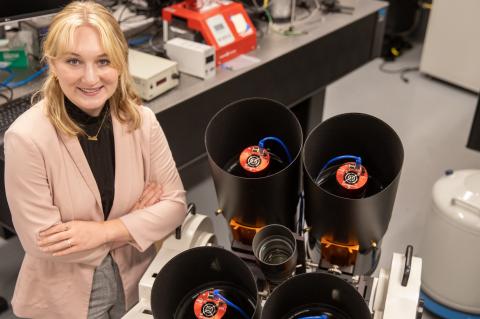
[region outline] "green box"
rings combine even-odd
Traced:
[[[10,63],[9,67],[14,68],[28,68],[29,62],[28,57],[26,53],[24,48],[10,48],[6,49],[0,49],[0,61],[2,61]]]

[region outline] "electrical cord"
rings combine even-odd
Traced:
[[[298,32],[294,31],[294,27],[295,26],[291,25],[285,30],[281,30],[277,28],[269,11],[268,8],[271,4],[271,1],[267,1],[265,6],[260,6],[257,1],[257,0],[252,0],[252,4],[253,3],[255,8],[261,12],[265,12],[264,13],[267,18],[268,24],[268,28],[272,30],[276,33],[285,36],[298,36],[308,34],[308,32],[304,31]],[[311,16],[311,14],[308,14],[307,17],[301,19],[302,21],[305,20]]]
[[[5,89],[9,90],[10,95],[7,99],[7,101],[11,101],[13,99],[13,95],[14,93],[12,88],[5,84],[1,83],[0,84],[0,89],[3,88],[7,88]],[[2,96],[6,97],[7,96],[2,93]]]
[[[120,25],[121,23],[125,21],[121,19],[123,18],[122,17],[126,10],[126,9],[130,8],[128,7],[128,3],[126,3],[123,8],[122,8],[120,12],[117,20]]]
[[[287,28],[288,29],[281,31],[283,30],[272,29],[275,33],[286,36],[299,36],[308,34],[308,32],[306,31],[302,31],[298,32],[294,30],[294,26],[292,25]]]
[[[12,89],[15,88],[22,86],[29,83],[30,82],[45,72],[48,68],[48,66],[44,66],[39,70],[32,74],[26,78],[22,80],[15,82],[10,81],[7,83],[1,82],[2,86],[6,86]]]
[[[136,19],[140,18],[140,20],[143,20],[147,15],[147,17],[151,15],[151,13],[148,6],[142,5],[131,0],[128,0],[124,2],[123,6],[120,10],[117,20],[119,24],[123,24],[122,23],[132,19]],[[127,9],[133,13],[133,14],[122,19],[123,16],[127,10]]]
[[[353,14],[355,7],[341,5],[338,0],[322,0],[320,4],[320,7],[323,12],[327,14],[332,13],[338,13]]]
[[[150,29],[155,26],[162,25],[159,18],[155,18],[153,22],[153,23],[150,24],[150,23],[145,27],[138,30],[133,33],[129,34],[127,38],[127,41],[143,33],[146,33]]]
[[[344,159],[354,159],[356,164],[356,168],[358,169],[361,165],[362,162],[361,157],[352,155],[341,155],[343,156],[338,156],[331,159],[322,167],[321,171],[325,170],[328,166],[330,166],[333,162]]]
[[[419,71],[419,67],[412,67],[410,68],[406,68],[400,72],[400,77],[405,83],[409,83],[409,78],[406,77],[406,73],[412,72]]]
[[[141,45],[146,43],[150,41],[150,39],[154,36],[150,35],[143,35],[145,36],[141,36],[129,39],[127,42],[130,47],[133,47]]]
[[[148,42],[149,42],[149,47],[154,51],[161,54],[166,55],[166,51],[163,46],[159,46],[154,43],[154,39],[156,38],[158,34],[161,30],[162,29],[158,30],[157,30],[154,35],[150,38]]]
[[[263,8],[264,11],[267,17],[269,24],[268,22],[269,28],[270,28],[276,33],[285,36],[299,36],[308,34],[308,32],[306,31],[302,31],[298,32],[294,30],[294,24],[290,25],[287,29],[283,30],[281,30],[276,26],[270,13],[266,8]],[[310,15],[309,16],[301,20],[306,20]]]
[[[120,12],[117,20],[119,24],[121,24],[126,21],[131,19],[134,18],[138,17],[140,11],[146,11],[146,9],[139,6],[134,3],[131,0],[127,0],[123,5],[124,5]],[[134,14],[123,19],[122,18],[122,17],[127,9],[132,12],[134,13]]]
[[[246,314],[244,310],[243,310],[232,302],[220,294],[218,289],[215,289],[213,292],[214,296],[216,296],[222,300],[229,306],[233,308],[239,312],[245,319],[250,319],[250,317]]]
[[[296,6],[299,8],[303,9],[307,11],[307,14],[303,17],[299,17],[299,18],[295,20],[298,21],[298,22],[307,20],[312,16],[314,12],[306,2],[302,2]]]
[[[303,235],[303,229],[304,217],[305,213],[304,210],[305,204],[304,193],[302,190],[299,195],[299,216],[297,221],[295,225],[295,229],[296,229],[298,234]]]
[[[292,162],[292,158],[288,149],[284,142],[280,139],[276,137],[272,136],[271,136],[263,138],[259,141],[258,146],[261,148],[265,148],[264,145],[266,141],[274,141],[278,143],[283,149],[288,159],[288,163],[290,163]]]
[[[385,65],[390,62],[388,62],[384,61],[379,67],[380,71],[390,74],[400,74],[400,77],[404,83],[409,83],[409,79],[406,76],[407,73],[419,71],[419,67],[418,66],[412,67],[406,67],[394,70],[388,69],[385,68]]]
[[[328,319],[328,316],[326,315],[322,315],[318,316],[311,316],[301,317],[297,319]]]
[[[120,25],[121,23],[129,21],[132,22],[136,22],[143,21],[145,18],[145,16],[141,15],[131,15],[133,16],[129,16],[125,18],[120,21],[119,22]],[[130,21],[131,20],[132,20],[134,21]],[[137,20],[134,20],[135,19]]]
[[[327,161],[327,162],[322,168],[318,174],[316,179],[315,182],[318,185],[321,175],[326,168],[336,161],[346,159],[351,159],[355,160],[355,163],[356,169],[360,168],[362,161],[361,157],[353,155],[340,155],[342,156],[337,156]]]
[[[4,67],[6,68],[0,68],[0,70],[8,73],[9,74],[6,79],[5,79],[0,83],[5,84],[6,84],[10,82],[15,77],[15,73],[8,67]]]

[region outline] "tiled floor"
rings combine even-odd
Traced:
[[[383,240],[380,266],[389,267],[392,252],[403,252],[408,244],[414,245],[416,253],[421,255],[421,234],[431,207],[431,187],[447,168],[459,169],[466,168],[480,168],[480,153],[466,149],[465,146],[477,99],[476,95],[417,73],[406,74],[410,81],[406,85],[398,75],[379,72],[381,60],[377,59],[341,79],[327,88],[324,118],[347,112],[362,112],[376,116],[391,125],[399,135],[403,143],[405,151],[405,159],[395,205],[389,228]],[[206,213],[212,216],[219,242],[225,245],[228,241],[226,223],[222,217],[214,217],[213,213],[217,207],[213,184],[211,180],[206,180],[189,190],[188,197],[190,202],[196,203],[198,212]],[[9,249],[7,258],[3,258],[5,244],[0,243],[0,295],[10,297],[22,255],[14,252],[19,251],[18,243],[8,243],[16,249]],[[408,52],[397,61],[387,67],[395,69],[407,66],[415,66],[419,65],[421,46],[416,46],[412,51]],[[0,319],[16,318],[9,312],[0,315]],[[423,318],[434,318],[427,314]],[[3,261],[8,260],[8,264]]]

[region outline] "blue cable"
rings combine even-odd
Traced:
[[[230,301],[220,294],[218,289],[215,289],[213,292],[214,296],[216,296],[222,300],[229,306],[230,306],[235,309],[246,319],[250,319],[250,317],[239,307]]]
[[[142,36],[134,38],[131,39],[127,42],[129,46],[138,46],[147,42],[151,40],[150,39],[154,36],[148,35],[150,36]]]
[[[281,145],[287,155],[288,161],[290,164],[292,161],[292,159],[289,151],[285,144],[282,140],[278,138],[273,136],[269,136],[264,138],[259,141],[258,146],[261,148],[265,148],[264,145],[265,142],[271,140],[275,141]]]
[[[341,155],[343,156],[338,156],[331,159],[323,166],[320,172],[321,172],[326,169],[329,165],[338,160],[345,159],[354,159],[356,164],[356,168],[359,168],[362,162],[361,157],[352,155]]]
[[[338,160],[345,159],[354,159],[356,164],[355,163],[356,168],[359,168],[360,167],[362,162],[361,157],[352,155],[341,155],[343,156],[338,156],[331,159],[324,165],[318,174],[315,180],[315,184],[319,184],[320,181],[319,180],[323,171],[330,165],[334,162]]]
[[[313,316],[301,317],[297,319],[328,319],[328,316],[326,315],[323,315],[319,316]]]
[[[9,73],[9,75],[6,79],[1,82],[1,84],[5,85],[9,83],[15,76],[15,73],[8,67],[4,68],[0,68],[0,70],[5,72]]]
[[[43,73],[48,69],[48,66],[44,66],[44,67],[34,73],[26,78],[22,80],[15,82],[2,83],[3,84],[9,85],[7,86],[11,88],[16,88],[24,85],[30,82],[39,76]]]
[[[467,313],[457,310],[452,309],[447,306],[442,304],[428,296],[424,291],[420,291],[420,296],[424,301],[424,308],[428,310],[434,314],[442,318],[457,319],[480,319],[480,315],[478,314]]]

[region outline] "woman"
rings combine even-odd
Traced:
[[[152,243],[166,236],[182,222],[185,212],[185,193],[165,137],[152,111],[140,105],[132,87],[132,80],[128,72],[127,44],[118,24],[110,13],[100,5],[89,1],[71,3],[54,17],[44,44],[44,59],[49,63],[49,74],[41,90],[42,99],[15,121],[5,135],[5,176],[7,197],[15,227],[26,254],[18,277],[12,304],[16,316],[32,318],[120,318],[138,299],[138,282],[155,254]]]

